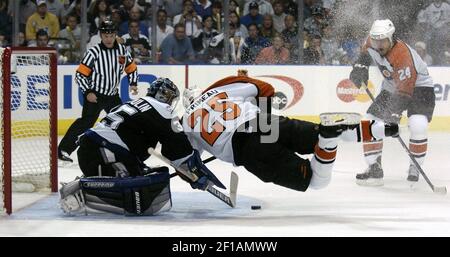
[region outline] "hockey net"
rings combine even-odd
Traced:
[[[5,48],[0,48],[1,66],[0,77],[1,121],[0,132],[1,136],[0,159],[1,166],[0,175],[0,213],[12,213],[12,193],[16,192],[57,191],[57,132],[56,128],[57,118],[57,103],[56,50],[49,48]]]

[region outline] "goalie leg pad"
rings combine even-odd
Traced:
[[[170,210],[172,204],[170,188],[170,177],[167,169],[159,169],[164,172],[154,172],[145,176],[137,177],[118,178],[112,177],[93,177],[77,179],[69,183],[63,184],[60,193],[61,198],[60,203],[61,208],[66,214],[73,215],[84,213],[94,213],[103,212],[128,215],[153,215]]]
[[[154,173],[140,177],[115,178],[93,177],[80,179],[81,187],[84,195],[87,207],[102,211],[128,215],[139,215],[143,216],[156,214],[170,209],[172,205],[170,187],[170,178],[168,172]]]

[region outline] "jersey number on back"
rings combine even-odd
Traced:
[[[211,132],[209,133],[208,125],[209,123],[210,113],[207,109],[203,108],[197,110],[190,115],[188,119],[188,124],[192,130],[200,120],[201,122],[201,136],[209,145],[213,146],[216,141],[221,134],[226,129],[224,125],[218,121],[214,121],[211,125]],[[225,121],[233,120],[240,116],[241,110],[239,106],[231,102],[227,102],[219,103],[218,100],[228,99],[228,95],[224,92],[222,92],[211,99],[206,103],[210,106],[213,111],[221,113],[220,117]]]

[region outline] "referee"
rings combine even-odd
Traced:
[[[89,49],[84,56],[76,72],[76,81],[83,93],[84,97],[84,101],[81,118],[78,118],[70,127],[60,143],[58,149],[58,159],[68,162],[73,162],[69,155],[77,148],[76,141],[80,135],[93,126],[98,118],[101,111],[105,110],[108,114],[112,108],[118,105],[122,104],[118,91],[118,86],[120,82],[123,71],[127,74],[131,93],[137,95],[137,83],[138,79],[137,66],[130,54],[123,45],[116,41],[116,36],[117,30],[115,24],[110,19],[102,22],[99,29],[101,38],[101,43]]]

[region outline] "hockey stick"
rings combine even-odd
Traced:
[[[236,173],[232,171],[230,179],[230,192],[229,196],[216,189],[211,183],[207,186],[206,191],[213,195],[228,205],[233,208],[236,206],[237,191],[238,181],[238,177]],[[152,148],[148,149],[149,154],[158,158],[165,163],[175,168],[170,161]],[[189,178],[192,178],[192,174],[178,170],[176,170]],[[213,158],[211,157],[205,160],[204,164],[205,163],[209,162],[215,159],[214,155]],[[177,175],[177,172],[170,175],[171,178]]]
[[[398,135],[397,138],[400,143],[405,150],[412,161],[414,165],[419,171],[420,173],[431,188],[432,189],[434,193],[445,195],[447,192],[447,188],[444,186],[434,186],[432,182],[429,179],[419,164],[406,145],[400,135]],[[371,98],[372,102],[375,102],[375,99],[372,93],[365,84],[366,83],[362,83],[362,88],[363,86],[368,96]]]

